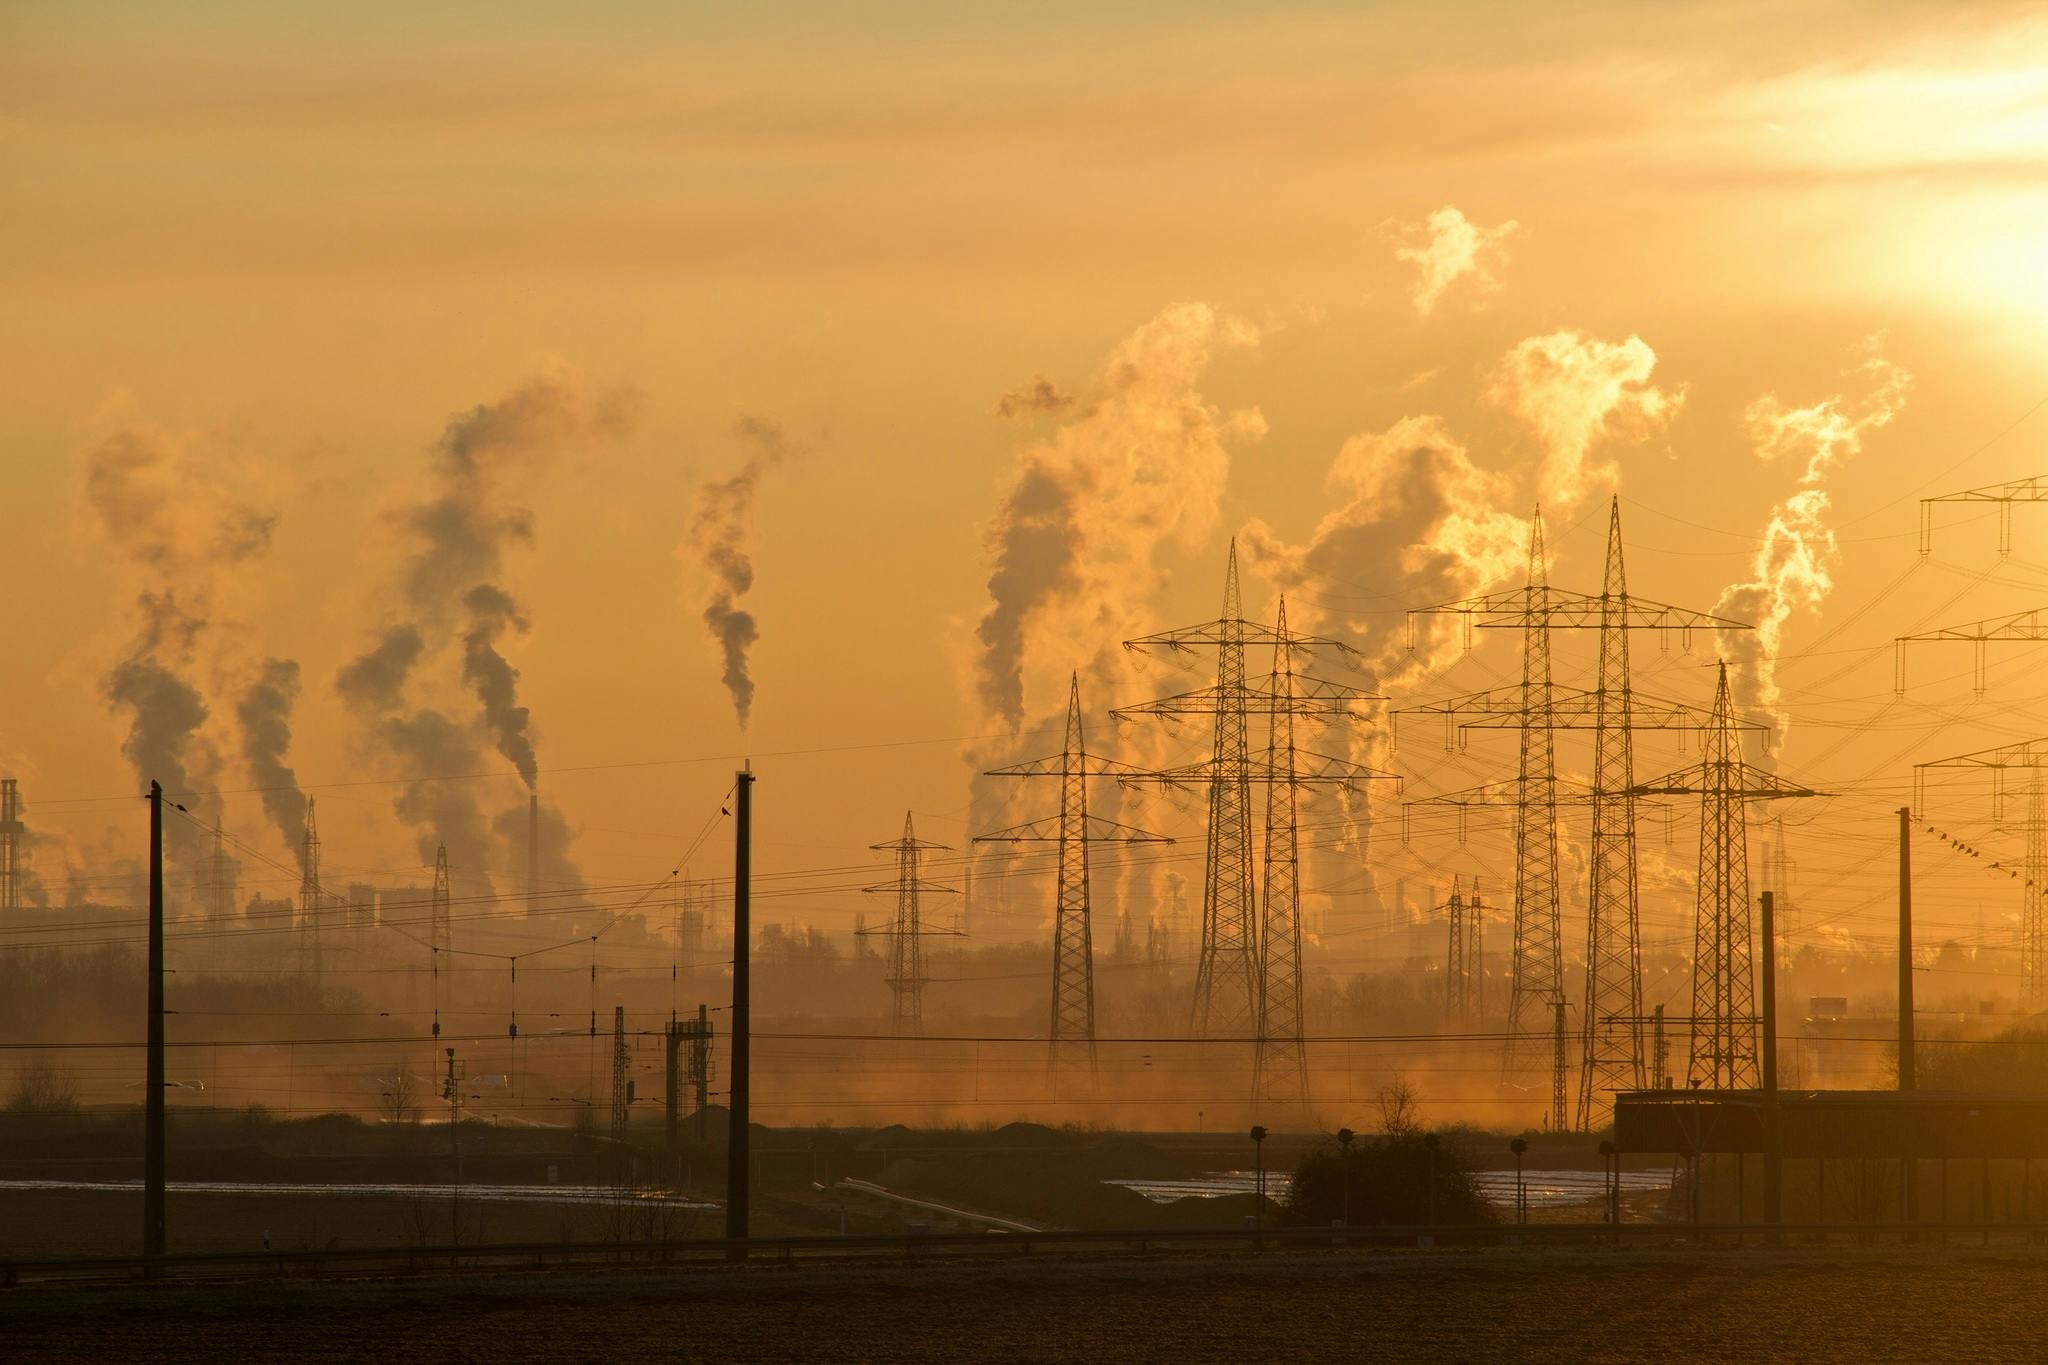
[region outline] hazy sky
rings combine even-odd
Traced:
[[[1915,496],[2038,473],[2048,391],[2048,26],[2017,5],[1143,6],[1036,6],[962,21],[943,6],[323,6],[13,4],[0,19],[0,346],[12,666],[0,671],[0,760],[23,779],[46,883],[140,844],[126,712],[109,686],[152,622],[137,593],[174,589],[177,618],[151,646],[207,709],[186,757],[228,791],[253,786],[236,702],[268,658],[301,666],[289,761],[319,802],[331,873],[420,876],[416,841],[380,781],[412,773],[376,727],[430,710],[504,779],[469,784],[485,822],[524,799],[470,674],[471,586],[489,580],[515,604],[487,642],[517,670],[545,798],[569,819],[583,872],[608,884],[658,877],[699,833],[743,752],[759,756],[763,862],[773,870],[862,864],[912,807],[928,836],[958,843],[969,799],[961,739],[1042,723],[1080,667],[1097,710],[1184,682],[1120,663],[1120,634],[1213,614],[1226,538],[1246,530],[1248,600],[1375,650],[1399,633],[1399,609],[1517,575],[1522,519],[1544,497],[1559,583],[1596,588],[1607,495],[1621,493],[1635,592],[1706,609],[1746,582],[1745,607],[1778,613],[1785,770],[1846,793],[1803,810],[1802,870],[1831,929],[1872,930],[1887,893],[1863,871],[1916,762],[2033,733],[2038,659],[1994,651],[1990,692],[1972,698],[1966,654],[1915,653],[1908,697],[1893,699],[1891,635],[2034,604],[2044,514],[2022,510],[2014,559],[1998,567],[1990,522],[1956,517],[1917,564]],[[702,612],[715,587],[692,526],[750,459],[758,476],[724,543],[750,557],[752,728],[741,735]],[[396,623],[422,634],[403,705],[379,717],[343,703],[336,676]],[[454,497],[491,543],[435,593],[417,583],[429,510]],[[1504,844],[1381,843],[1382,876],[1504,875]],[[1440,675],[1388,653],[1373,677],[1401,696],[1439,695],[1508,677],[1514,657],[1496,645]],[[1398,755],[1416,794],[1507,774],[1513,750],[1484,739],[1454,762],[1419,740]],[[1968,940],[1978,898],[2009,916],[2009,885],[1936,860],[1945,914]],[[1705,701],[1714,642],[1685,657],[1639,643],[1645,686]],[[226,796],[226,826],[288,862],[257,795]],[[490,457],[481,475],[451,474],[451,423],[472,418]],[[839,896],[788,912],[839,929],[858,903]],[[1961,793],[1934,811],[1956,829],[1988,806]],[[1559,675],[1583,676],[1591,641],[1560,643]],[[1683,871],[1693,835],[1682,817],[1667,857]],[[1646,742],[1645,777],[1686,757]]]

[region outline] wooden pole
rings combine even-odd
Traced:
[[[1764,1221],[1772,1226],[1782,1222],[1782,1149],[1777,1068],[1777,998],[1775,974],[1776,950],[1774,892],[1767,890],[1760,895],[1760,922],[1763,951],[1761,976],[1762,1006],[1761,1068],[1764,1109]]]

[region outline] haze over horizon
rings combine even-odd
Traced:
[[[1806,942],[1881,946],[1890,902],[1882,856],[1914,763],[2027,736],[2037,667],[2023,645],[1993,650],[1981,700],[1963,647],[1915,648],[1903,699],[1892,693],[1893,635],[2032,607],[2047,580],[2024,507],[2004,561],[1990,518],[1946,512],[1922,563],[1915,499],[2039,472],[2048,27],[2021,6],[1806,6],[1758,53],[1759,4],[1511,10],[1478,27],[1456,8],[1085,11],[947,19],[919,6],[691,12],[619,3],[570,30],[540,8],[398,16],[232,6],[18,7],[2,22],[0,144],[21,207],[1,224],[15,662],[0,680],[0,769],[20,779],[48,896],[132,902],[140,785],[152,772],[279,867],[246,867],[244,893],[288,894],[296,807],[260,787],[315,796],[330,877],[424,884],[441,841],[466,876],[522,884],[526,793],[542,796],[551,885],[655,883],[691,845],[746,755],[761,774],[761,871],[845,870],[914,814],[943,843],[1049,810],[1049,795],[973,784],[974,770],[1047,751],[1075,669],[1098,745],[1156,764],[1200,755],[1205,736],[1110,725],[1106,710],[1193,683],[1125,659],[1121,639],[1216,614],[1226,542],[1238,538],[1250,608],[1356,644],[1396,705],[1514,677],[1512,641],[1405,649],[1402,609],[1521,581],[1530,508],[1543,503],[1553,582],[1597,590],[1609,497],[1619,495],[1634,593],[1757,622],[1758,639],[1637,647],[1639,685],[1704,706],[1718,653],[1737,662],[1743,707],[1778,720],[1771,762],[1833,796],[1789,811]],[[1305,878],[1311,928],[1336,946],[1398,879],[1419,904],[1454,873],[1508,885],[1507,839],[1421,816],[1404,844],[1392,793],[1319,831]],[[2008,948],[2019,892],[1960,855],[1926,866],[1929,940]],[[1355,752],[1406,774],[1411,797],[1507,776],[1513,745],[1487,736],[1451,756],[1421,720],[1389,756],[1383,734]],[[1676,944],[1690,931],[1694,812],[1681,805],[1668,847],[1646,829],[1645,938]],[[837,935],[872,908],[837,873],[786,914]],[[1201,810],[1131,794],[1127,818],[1175,834],[1198,876]],[[1024,888],[982,932],[993,941],[1043,942],[1050,893]],[[1997,851],[1987,792],[1959,785],[1929,817]],[[1104,893],[1150,909],[1162,888],[1141,870]],[[1586,680],[1591,640],[1559,643],[1559,681]],[[1642,741],[1645,776],[1686,761],[1673,745]],[[1564,739],[1561,766],[1584,772],[1583,737]],[[724,876],[722,838],[691,865]]]

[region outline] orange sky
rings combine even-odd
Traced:
[[[1344,559],[1346,517],[1402,526],[1384,462],[1415,448],[1465,451],[1443,497],[1472,523],[1425,516],[1417,537],[1498,548],[1546,487],[1559,582],[1595,587],[1605,497],[1622,494],[1636,592],[1704,608],[1750,576],[1757,538],[1810,466],[1816,431],[1851,434],[1819,477],[1840,542],[1826,597],[1787,609],[1782,632],[1786,770],[1846,794],[1802,811],[1817,933],[1881,934],[1883,879],[1862,871],[1915,762],[2034,733],[2035,662],[2009,650],[1976,701],[1963,656],[1915,655],[1913,692],[1891,697],[1891,635],[2034,604],[2027,512],[2014,562],[1997,569],[1986,522],[1961,524],[1916,568],[1914,496],[2038,472],[2048,206],[2048,29],[2016,5],[1485,7],[1142,8],[1111,20],[1079,6],[959,23],[935,7],[781,9],[516,6],[410,15],[230,6],[13,6],[0,21],[0,261],[13,665],[0,673],[0,760],[24,781],[44,880],[103,869],[140,840],[106,677],[135,639],[134,593],[165,573],[210,607],[184,666],[206,701],[220,787],[245,789],[233,700],[262,658],[294,658],[304,671],[290,760],[319,802],[331,869],[389,879],[423,875],[391,801],[394,768],[336,696],[335,677],[397,613],[409,539],[395,518],[430,494],[433,448],[452,418],[541,377],[616,413],[515,459],[493,496],[534,516],[500,575],[532,627],[501,642],[531,713],[543,791],[577,830],[574,857],[594,882],[658,878],[698,833],[742,752],[760,756],[763,864],[775,870],[861,863],[912,807],[931,838],[960,841],[968,792],[959,739],[1003,731],[975,685],[997,520],[1022,463],[1048,460],[1092,490],[1080,595],[1046,602],[1021,637],[1023,712],[1035,723],[1119,632],[1213,613],[1225,538],[1251,526],[1253,601],[1285,579],[1310,624],[1370,642],[1441,585],[1383,558]],[[762,474],[752,527],[755,713],[740,734],[700,614],[709,586],[687,542],[699,488],[742,467],[747,417],[780,430],[791,454]],[[172,454],[173,554],[145,564],[113,540],[87,494],[89,462],[124,433]],[[1382,877],[1505,876],[1506,848],[1434,834],[1378,853]],[[1512,750],[1479,740],[1463,757],[1404,745],[1412,795],[1506,774]],[[437,620],[413,701],[473,723],[455,623]],[[1420,307],[1432,215],[1450,206],[1477,232],[1475,261]],[[1970,942],[1979,898],[2009,916],[2015,894],[1967,869],[1933,866],[1946,923]],[[276,515],[267,549],[222,568],[205,531],[224,505]],[[1704,701],[1710,651],[1664,661],[1642,644],[1645,685]],[[1401,678],[1412,697],[1489,684],[1514,666],[1498,644],[1440,677]],[[287,861],[254,795],[226,797],[227,828]],[[998,403],[1043,377],[1068,406],[1004,418]],[[1125,671],[1095,707],[1177,686],[1173,673]],[[844,929],[860,902],[832,895],[786,912]],[[511,767],[493,754],[486,815],[520,799]],[[1678,935],[1687,907],[1667,898],[1646,934]],[[1962,794],[1935,812],[1957,828],[1986,810]],[[1691,859],[1684,819],[1668,856],[1676,876]],[[1646,741],[1645,775],[1683,757]],[[1163,807],[1150,817],[1188,835],[1194,816]],[[1592,657],[1561,645],[1561,676]]]

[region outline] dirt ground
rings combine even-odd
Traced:
[[[2048,1292],[2048,1252],[1841,1248],[1791,1251],[1522,1251],[1225,1255],[1195,1259],[1051,1259],[1002,1263],[585,1271],[385,1280],[18,1290],[0,1295],[0,1358],[38,1361],[393,1360],[465,1362],[663,1360],[1083,1361],[1228,1360],[1738,1362],[2038,1361],[2048,1356],[2048,1330],[2036,1311]]]

